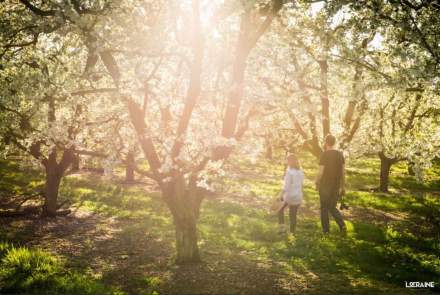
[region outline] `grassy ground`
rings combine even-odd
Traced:
[[[36,217],[16,218],[2,218],[0,225],[0,240],[4,241],[0,249],[0,292],[48,294],[281,294],[419,294],[421,290],[405,289],[405,281],[433,281],[440,284],[440,169],[437,167],[428,172],[426,184],[419,184],[411,177],[407,176],[405,163],[393,168],[391,179],[391,194],[376,193],[372,189],[377,185],[378,163],[376,159],[353,160],[348,167],[348,192],[346,200],[351,209],[342,211],[348,222],[348,236],[338,236],[336,224],[332,221],[332,234],[327,237],[321,235],[318,197],[312,186],[315,170],[314,160],[306,158],[303,162],[306,174],[305,201],[299,212],[297,235],[293,236],[281,236],[277,234],[276,218],[267,212],[273,196],[280,190],[283,166],[263,160],[254,165],[237,161],[228,168],[227,176],[220,180],[224,191],[204,202],[199,225],[200,245],[203,264],[190,266],[177,266],[173,264],[173,249],[174,233],[171,219],[153,183],[145,179],[134,185],[123,184],[119,179],[108,181],[95,174],[81,173],[68,176],[62,183],[61,198],[69,201],[75,210],[70,216],[49,220],[41,220]],[[24,171],[10,162],[2,162],[0,172],[1,199],[19,190],[36,188],[41,184],[41,175],[30,170]],[[430,292],[440,291],[438,287]]]

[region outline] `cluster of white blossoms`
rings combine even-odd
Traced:
[[[197,182],[197,186],[205,189],[209,191],[214,191],[218,190],[218,182],[214,181],[219,177],[223,177],[225,174],[225,172],[223,168],[223,161],[209,161],[204,170],[199,173],[199,177]]]
[[[214,137],[213,136],[209,144],[209,146],[213,149],[219,147],[235,147],[237,144],[237,140],[234,138],[227,138],[220,135],[218,135]]]
[[[167,156],[163,161],[161,166],[158,170],[159,172],[164,174],[168,173],[173,169],[179,168],[178,167],[178,166],[174,164],[170,156]]]
[[[261,138],[257,138],[253,140],[249,139],[244,144],[240,146],[239,153],[241,155],[248,159],[252,164],[256,164],[261,154],[264,149],[263,142]]]
[[[197,184],[198,187],[203,188],[209,191],[214,191],[214,188],[208,183],[208,179],[206,178],[199,178],[199,179],[196,184]]]

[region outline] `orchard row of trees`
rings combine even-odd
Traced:
[[[329,133],[336,134],[341,149],[350,157],[354,158],[366,155],[376,154],[381,162],[379,190],[388,192],[388,182],[391,166],[400,161],[406,161],[419,181],[423,181],[423,171],[431,165],[433,159],[439,156],[439,47],[438,26],[433,25],[439,18],[439,5],[431,0],[415,4],[410,1],[354,1],[349,3],[342,1],[314,1],[311,7],[283,10],[275,28],[267,38],[268,45],[261,48],[263,55],[271,57],[270,69],[262,79],[270,91],[271,100],[267,104],[267,111],[256,134],[264,138],[266,154],[270,155],[274,146],[287,150],[305,149],[319,159],[323,137]]]
[[[175,222],[177,261],[183,263],[198,261],[197,223],[203,198],[215,188],[214,177],[222,163],[234,152],[256,158],[265,147],[268,156],[273,148],[304,149],[319,158],[323,136],[331,132],[339,138],[340,146],[350,158],[375,153],[381,160],[381,190],[387,191],[390,166],[399,161],[408,161],[420,180],[434,157],[440,156],[439,97],[440,27],[435,25],[440,21],[440,7],[436,1],[284,1],[280,0],[216,1],[104,0],[100,1],[74,0],[49,1],[8,0],[0,2],[0,131],[4,157],[16,153],[25,154],[44,169],[46,175],[43,216],[57,216],[59,186],[69,167],[77,166],[79,157],[84,155],[102,158],[105,171],[121,163],[128,165],[127,176],[132,179],[134,170],[156,182]],[[138,169],[135,162],[146,161],[148,169]]]

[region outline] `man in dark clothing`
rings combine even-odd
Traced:
[[[341,196],[345,194],[345,167],[344,157],[342,153],[334,148],[336,141],[335,137],[332,135],[326,135],[325,142],[324,151],[321,156],[319,164],[319,170],[316,181],[316,185],[320,196],[321,218],[322,229],[324,233],[329,233],[329,213],[333,216],[340,229],[341,232],[346,233],[346,227],[341,214],[336,207],[337,202]]]

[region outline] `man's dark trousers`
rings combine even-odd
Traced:
[[[321,220],[322,228],[324,233],[328,233],[330,228],[329,223],[329,213],[333,216],[341,231],[343,231],[346,229],[344,221],[342,216],[340,212],[336,207],[337,202],[339,198],[337,193],[328,193],[320,191],[320,200]]]

